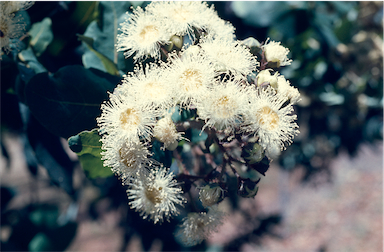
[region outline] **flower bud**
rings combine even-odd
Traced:
[[[253,181],[250,179],[242,179],[239,181],[238,188],[238,195],[245,198],[254,198],[256,195],[258,191],[258,187],[257,185],[260,180],[254,181]]]
[[[257,143],[253,143],[255,144],[250,144],[243,148],[242,156],[247,162],[248,163],[252,164],[260,162],[263,159],[264,155],[263,147]]]
[[[204,207],[206,207],[214,205],[223,200],[224,196],[224,191],[221,187],[216,184],[209,184],[200,189],[199,194],[199,198],[201,201]]]
[[[289,49],[288,49],[283,46],[279,44],[282,42],[268,41],[270,39],[267,39],[266,44],[261,48],[263,48],[266,59],[269,62],[275,62],[277,63],[277,67],[288,65],[290,65],[292,61],[287,58],[288,52],[289,54]]]
[[[173,35],[170,39],[170,40],[174,46],[178,47],[177,48],[181,49],[183,45],[183,41],[182,37],[175,35]]]
[[[257,86],[261,86],[264,83],[268,83],[275,89],[277,89],[278,85],[278,77],[277,79],[278,74],[277,72],[273,75],[271,75],[271,69],[267,69],[259,72],[257,76]]]

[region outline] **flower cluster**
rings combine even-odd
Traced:
[[[300,93],[275,69],[290,64],[292,60],[287,58],[289,50],[276,41],[268,41],[259,47],[259,55],[252,54],[249,47],[235,38],[233,25],[219,18],[213,7],[203,2],[181,2],[152,2],[144,9],[137,6],[121,26],[116,45],[118,51],[123,51],[126,57],[132,57],[138,63],[133,71],[123,76],[123,80],[109,96],[109,100],[101,105],[101,116],[97,119],[102,140],[104,166],[111,168],[129,188],[127,192],[131,207],[139,211],[142,216],[157,222],[168,220],[179,212],[176,207],[186,202],[178,180],[187,179],[191,171],[181,169],[178,177],[152,156],[151,147],[154,141],[162,142],[162,150],[175,151],[179,144],[189,144],[182,132],[191,127],[207,133],[214,139],[222,152],[227,151],[218,138],[240,142],[244,139],[254,138],[260,148],[260,161],[265,155],[270,159],[276,157],[278,152],[286,148],[298,132],[293,106],[300,98]],[[209,210],[197,210],[184,219],[180,232],[182,241],[187,245],[193,245],[202,241],[221,223],[223,214],[217,209],[217,205],[225,196],[225,186],[222,178],[227,164],[236,172],[231,164],[231,160],[239,160],[224,152],[224,164],[220,167],[221,175],[211,180],[204,179],[206,186],[200,187],[200,199],[203,207]],[[171,116],[177,108],[181,111],[190,111],[194,116],[183,122],[174,122]],[[153,62],[143,65],[142,61],[149,58]]]
[[[22,20],[22,18],[16,16],[15,13],[18,11],[27,9],[35,3],[32,1],[1,1],[0,4],[0,55],[3,55],[3,49],[5,53],[9,53],[13,47],[17,47],[18,44],[17,41],[24,33],[26,24]]]

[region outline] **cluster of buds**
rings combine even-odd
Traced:
[[[101,116],[97,119],[102,143],[104,166],[111,168],[128,188],[127,192],[131,207],[156,223],[168,220],[179,213],[177,207],[189,202],[196,210],[184,217],[178,234],[186,245],[195,245],[204,239],[221,224],[223,213],[216,207],[227,195],[228,188],[226,176],[237,176],[239,196],[253,197],[257,191],[258,176],[253,176],[251,170],[264,173],[271,159],[275,157],[290,144],[299,131],[292,105],[299,101],[300,93],[276,69],[291,63],[287,56],[289,51],[278,42],[271,41],[251,47],[243,41],[236,40],[232,24],[221,19],[213,8],[202,2],[152,2],[144,9],[137,6],[121,26],[116,45],[118,51],[123,51],[126,57],[133,57],[137,64],[133,72],[125,74],[122,81],[109,96],[109,100],[101,105]],[[199,171],[191,170],[184,166],[178,152],[178,147],[199,148],[207,158],[211,169],[205,174],[207,167],[202,167]],[[153,157],[151,149],[155,140],[162,143],[162,150],[173,151],[179,171],[172,171]],[[197,144],[186,138],[185,131],[195,129],[207,135],[205,144]],[[188,112],[188,116],[180,121],[172,121],[172,114]],[[199,200],[194,198],[190,190],[192,184],[199,192]],[[223,157],[220,164],[215,163],[215,157]],[[143,64],[148,58],[151,63]],[[188,192],[188,199],[184,196]]]
[[[26,24],[23,22],[22,18],[16,16],[15,13],[19,11],[27,9],[35,3],[32,1],[1,1],[0,4],[0,57],[4,52],[9,53],[13,47],[17,47],[18,43],[17,39],[19,39],[25,32],[25,28]]]

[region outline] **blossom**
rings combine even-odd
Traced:
[[[120,177],[124,183],[135,177],[137,173],[146,173],[148,168],[152,166],[156,161],[149,158],[150,154],[151,155],[147,147],[144,143],[140,142],[138,138],[136,140],[126,141],[125,139],[117,138],[116,137],[107,135],[101,139],[102,145],[102,151],[101,153],[104,167],[110,167],[112,171]]]
[[[34,1],[2,1],[0,4],[0,9],[1,7],[4,11],[4,13],[8,14],[16,12],[21,10],[25,10],[31,7],[34,3]]]
[[[174,177],[173,173],[169,173],[165,167],[157,167],[150,170],[149,174],[147,176],[137,175],[136,179],[129,182],[130,187],[127,191],[128,195],[128,199],[133,200],[128,204],[137,211],[139,211],[141,216],[145,219],[148,218],[154,221],[154,223],[161,222],[165,219],[168,220],[172,216],[178,215],[179,213],[175,205],[181,205],[186,202],[182,194],[182,190],[177,186],[178,184]]]
[[[173,150],[177,147],[178,143],[178,139],[179,141],[182,137],[182,133],[177,132],[176,127],[172,120],[170,115],[168,115],[163,118],[159,120],[156,124],[154,128],[154,137],[158,139],[160,142],[164,143],[164,148],[166,148],[170,150]]]
[[[109,101],[105,101],[101,106],[101,116],[97,118],[100,133],[103,134],[107,133],[127,140],[134,139],[141,137],[150,141],[152,134],[152,129],[156,122],[156,117],[160,116],[160,112],[153,107],[153,105],[139,106],[137,104],[133,98],[127,95],[123,95],[118,93],[111,93]]]
[[[282,108],[287,99],[286,97],[276,93],[271,87],[265,89],[261,88],[257,88],[250,97],[250,103],[245,122],[246,128],[248,131],[255,132],[259,137],[259,142],[262,147],[267,149],[277,145],[280,149],[284,149],[286,144],[292,143],[292,138],[299,133],[298,126],[294,121],[297,119],[297,115],[292,114],[293,110],[292,104],[288,104]]]
[[[178,99],[181,106],[188,107],[202,97],[203,94],[207,92],[207,88],[212,85],[216,74],[213,67],[205,57],[200,54],[183,54],[179,58],[174,52],[169,55],[169,63],[165,66],[168,70],[168,75],[167,80],[174,88],[174,97]]]
[[[160,45],[168,43],[171,36],[165,29],[163,21],[156,16],[144,11],[141,7],[137,7],[121,25],[119,29],[122,33],[117,35],[117,51],[127,51],[123,54],[128,58],[135,53],[134,60],[146,59],[149,56],[159,60],[160,56]]]
[[[167,73],[166,69],[162,68],[155,64],[147,64],[145,67],[141,66],[136,66],[133,72],[127,74],[122,81],[122,85],[120,85],[117,89],[125,95],[129,95],[133,96],[136,102],[140,106],[153,105],[161,109],[161,110],[165,110],[173,106],[174,102],[173,95],[173,86],[167,81],[166,77]]]
[[[182,222],[181,228],[178,232],[177,235],[185,245],[189,246],[193,246],[198,244],[208,237],[211,233],[216,231],[217,229],[222,223],[223,218],[225,214],[217,209],[217,205],[208,208],[208,212],[193,213],[189,213],[187,217],[183,219],[183,224]]]
[[[214,86],[196,105],[199,119],[205,120],[205,127],[215,127],[220,130],[223,129],[227,129],[234,130],[239,125],[242,120],[242,114],[244,114],[247,103],[247,89],[240,85],[239,80],[230,80],[226,81],[217,81]]]
[[[289,81],[285,79],[285,77],[281,75],[281,76],[278,77],[277,86],[278,93],[290,100],[290,103],[295,104],[300,101],[300,94],[297,88],[291,86]]]
[[[2,6],[0,9],[0,50],[2,49],[7,53],[9,53],[11,49],[12,44],[13,45],[17,46],[18,41],[13,41],[21,37],[24,33],[25,28],[26,24],[16,17],[15,18],[15,14],[11,13],[6,13],[7,9],[6,11]]]
[[[292,61],[293,60],[288,59],[287,56],[289,52],[289,49],[281,45],[281,42],[269,41],[269,38],[268,38],[265,45],[262,46],[267,61],[270,62],[276,62],[279,68],[281,66],[290,65]]]
[[[211,15],[207,17],[208,21],[207,22],[206,29],[207,35],[215,39],[221,39],[229,41],[234,41],[236,36],[235,35],[235,27],[229,22],[222,19],[217,15]]]
[[[208,58],[214,65],[216,71],[223,72],[230,71],[235,73],[239,73],[246,76],[256,70],[256,68],[259,64],[255,56],[251,54],[250,49],[243,45],[238,41],[234,41],[223,39],[214,39],[211,37],[207,37],[199,44],[204,51]]]
[[[191,39],[195,37],[194,34],[193,28],[198,29],[204,29],[208,24],[211,17],[217,15],[217,14],[213,9],[208,7],[207,3],[198,1],[155,1],[150,4],[146,7],[146,11],[150,13],[155,16],[160,17],[164,19],[164,25],[169,32],[170,33],[176,35],[181,36],[188,35]]]

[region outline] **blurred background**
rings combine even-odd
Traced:
[[[115,177],[90,179],[81,167],[77,155],[69,149],[67,140],[53,133],[28,111],[21,90],[28,81],[29,69],[33,69],[34,73],[46,71],[53,73],[68,65],[82,65],[87,68],[92,67],[103,70],[95,59],[94,49],[119,63],[119,69],[125,71],[132,69],[132,62],[121,63],[113,48],[113,37],[108,30],[111,2],[61,2],[37,2],[29,9],[21,13],[29,29],[36,23],[45,24],[44,32],[50,34],[43,51],[34,48],[33,53],[24,50],[16,57],[3,58],[1,65],[1,155],[0,163],[1,193],[1,251],[271,251],[382,251],[383,245],[383,2],[239,2],[212,2],[220,17],[231,22],[236,28],[236,35],[240,41],[252,36],[261,42],[269,38],[280,42],[291,51],[292,64],[281,71],[301,93],[302,101],[295,107],[301,133],[280,157],[272,163],[259,185],[259,191],[254,199],[240,199],[236,202],[225,201],[221,204],[228,214],[223,226],[205,242],[194,247],[184,247],[173,237],[178,219],[162,225],[154,225],[129,209],[125,190]],[[145,6],[148,2],[124,2],[125,11],[131,6]],[[93,49],[84,40],[75,35],[82,34],[94,39]],[[95,28],[95,19],[102,29]]]

